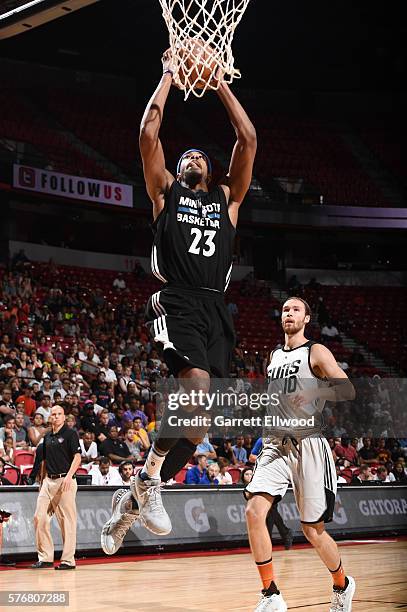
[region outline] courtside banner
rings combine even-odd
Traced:
[[[156,536],[148,531],[137,520],[124,539],[123,549],[130,547],[146,551],[157,546],[194,545],[198,548],[203,544],[240,543],[247,540],[245,513],[246,502],[243,496],[243,488],[238,486],[203,486],[166,487],[163,492],[163,501],[172,521],[173,531],[165,537]],[[354,534],[372,533],[391,534],[407,530],[407,487],[388,485],[366,486],[361,487],[347,486],[339,487],[333,520],[326,528],[333,535],[350,537]],[[3,524],[3,554],[35,553],[35,536],[33,519],[39,488],[2,486],[0,506],[13,514],[10,521]],[[111,514],[111,500],[115,487],[80,487],[77,496],[77,550],[99,550],[101,529]],[[296,536],[302,535],[298,511],[290,489],[278,506],[280,514]],[[51,518],[51,533],[57,550],[61,550],[61,538],[55,515]],[[280,541],[276,533],[275,542]]]
[[[14,164],[13,169],[13,187],[66,198],[116,206],[133,207],[133,188],[129,185],[104,181],[85,177],[81,177],[69,175],[52,171]]]

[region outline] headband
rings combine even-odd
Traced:
[[[181,165],[181,163],[185,155],[192,152],[197,152],[204,156],[205,159],[207,164],[208,170],[208,174],[212,175],[212,165],[210,160],[207,154],[201,150],[193,148],[185,151],[181,156],[177,164],[177,174],[179,174]]]

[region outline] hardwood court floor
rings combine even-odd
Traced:
[[[258,600],[259,582],[256,569],[249,554],[229,554],[220,556],[161,558],[130,562],[80,564],[73,572],[56,572],[52,570],[13,570],[1,573],[2,582],[1,591],[11,587],[16,590],[68,590],[70,595],[70,608],[57,608],[71,612],[200,612],[253,611]],[[356,580],[357,586],[353,608],[353,612],[384,612],[407,608],[406,570],[407,566],[407,541],[385,541],[368,544],[341,545],[341,554],[345,568]],[[328,612],[332,580],[311,548],[295,548],[287,552],[278,550],[273,555],[276,571],[276,580],[288,604],[289,609],[307,612]]]

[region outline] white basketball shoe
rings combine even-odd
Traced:
[[[130,489],[133,496],[138,504],[140,512],[140,519],[146,528],[153,533],[157,535],[166,535],[170,533],[172,529],[171,521],[163,505],[161,493],[162,484],[160,479],[155,479],[151,478],[146,480],[140,479],[140,472],[130,479]]]
[[[352,608],[352,601],[356,586],[355,581],[351,576],[347,576],[348,583],[346,588],[343,590],[339,590],[334,587],[331,603],[330,612],[351,612]]]
[[[262,591],[262,595],[258,604],[254,612],[287,612],[287,605],[283,598],[281,594],[267,594],[267,591],[265,589]]]
[[[102,528],[101,537],[101,546],[105,554],[111,555],[115,553],[120,547],[126,534],[134,523],[139,517],[139,510],[132,507],[133,505],[131,492],[125,489],[117,489],[112,496],[112,515]]]

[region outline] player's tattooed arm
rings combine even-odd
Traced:
[[[154,218],[160,213],[164,205],[164,195],[175,179],[166,168],[164,152],[159,136],[165,106],[172,83],[173,66],[170,53],[167,50],[162,57],[163,69],[163,75],[157,87],[149,101],[144,112],[140,127],[139,145],[143,164],[143,168],[147,191],[149,196],[153,203],[154,209]]]

